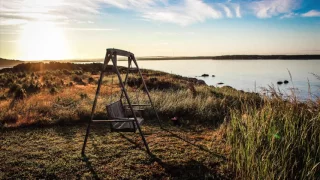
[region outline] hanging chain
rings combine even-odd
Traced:
[[[113,99],[113,90],[112,92],[113,88],[113,77],[112,75],[111,84],[111,90],[110,101],[110,105],[113,101],[112,102]]]

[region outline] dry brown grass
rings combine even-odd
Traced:
[[[46,71],[23,73],[16,75],[12,73],[5,73],[0,75],[0,81],[5,84],[10,77],[11,81],[6,87],[2,88],[0,92],[8,98],[0,100],[0,106],[3,110],[0,114],[0,121],[6,127],[15,127],[33,125],[47,125],[66,123],[88,120],[91,112],[92,104],[96,91],[99,75],[92,74],[88,72],[70,71]],[[189,92],[188,88],[189,80],[183,77],[150,71],[144,71],[144,77],[147,83],[153,88],[161,87],[161,90],[156,89],[152,90],[152,96],[159,111],[163,116],[172,116],[177,114],[186,113],[185,117],[190,118],[194,117],[195,122],[203,121],[222,122],[227,109],[222,107],[230,102],[229,94],[225,94],[214,88],[196,85],[194,87],[194,92]],[[97,117],[106,117],[106,111],[105,106],[120,97],[120,89],[116,75],[108,75],[104,77],[96,112]],[[148,102],[146,94],[143,91],[140,80],[135,76],[130,75],[131,80],[136,81],[140,83],[129,83],[127,89],[133,103],[144,103]],[[36,92],[31,92],[27,91],[26,97],[20,99],[14,98],[14,93],[9,93],[9,87],[13,85],[22,83],[24,87],[28,88],[30,84],[36,84],[41,89]],[[123,80],[125,75],[121,74]],[[92,77],[91,83],[88,82]],[[220,112],[221,108],[225,109]]]

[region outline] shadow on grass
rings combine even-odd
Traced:
[[[180,136],[176,133],[172,132],[174,130],[170,130],[163,128],[160,130],[169,135],[169,137],[175,138],[179,141],[183,141],[200,150],[205,152],[210,157],[218,158],[216,160],[203,162],[193,158],[187,158],[182,162],[177,163],[176,161],[167,160],[161,159],[161,156],[152,153],[148,153],[143,143],[137,141],[131,138],[131,136],[124,133],[118,132],[118,135],[126,141],[133,145],[130,149],[138,149],[145,152],[149,154],[150,157],[146,164],[153,165],[151,164],[156,163],[163,168],[163,172],[168,176],[172,178],[185,179],[224,179],[226,178],[223,174],[219,173],[219,168],[221,167],[221,163],[226,160],[225,156],[212,151],[185,138]],[[94,179],[100,179],[92,166],[89,158],[85,155],[82,156],[82,161],[86,163],[87,168],[93,176],[91,177]],[[94,153],[102,157],[105,155],[100,154],[106,150],[100,148],[102,147],[97,146],[97,143],[103,143],[101,142],[97,142],[93,137],[92,142]],[[117,158],[124,155],[122,151],[121,152],[110,155],[111,159]],[[151,178],[160,179],[163,177],[163,174],[154,174]],[[98,129],[103,127],[97,127]],[[102,158],[107,158],[106,156]]]
[[[97,180],[100,179],[97,174],[93,167],[92,166],[91,162],[90,162],[88,157],[84,154],[82,156],[82,161],[86,163],[86,166],[89,170],[92,175],[93,175],[92,178]]]
[[[208,149],[200,145],[198,145],[184,138],[183,138],[167,129],[163,128],[161,129],[171,134],[172,136],[173,137],[181,140],[191,145],[196,147],[200,150],[204,151],[212,155],[225,161],[226,160],[228,159],[225,156],[212,151],[211,151]],[[119,133],[121,137],[125,139],[131,143],[135,145],[135,147],[137,147],[142,150],[146,151],[146,150],[141,148],[140,145],[135,142],[131,139],[130,139],[121,133]],[[152,154],[153,153],[149,154],[152,155]]]
[[[187,162],[182,164],[166,163],[161,160],[161,159],[154,155],[152,155],[151,163],[153,162],[157,162],[160,166],[164,168],[166,174],[170,175],[171,178],[186,179],[224,179],[217,171],[213,170],[210,169],[201,162],[195,160],[191,160]],[[220,164],[217,162],[215,162],[210,164],[210,168],[217,169]]]
[[[63,138],[69,142],[73,142],[76,136],[77,130],[75,127],[76,126],[66,125],[57,125],[53,127],[53,129],[56,133],[59,136]]]
[[[221,162],[215,162],[209,163],[210,169],[201,162],[194,160],[193,159],[182,164],[168,163],[163,162],[162,159],[161,159],[151,152],[149,153],[137,143],[131,139],[121,133],[119,133],[121,137],[125,139],[134,145],[139,149],[144,151],[150,155],[150,163],[152,163],[156,162],[163,168],[164,168],[166,174],[170,175],[170,177],[182,179],[224,179],[224,177],[219,175],[215,170],[219,167]],[[227,159],[223,156],[206,149],[201,146],[197,145],[186,140],[173,133],[168,130],[164,130],[170,133],[175,137],[188,143],[199,148],[199,149],[209,153],[215,156],[224,160],[226,160]],[[161,178],[159,177],[153,177],[156,178]]]
[[[173,137],[181,140],[193,146],[198,148],[199,149],[208,153],[218,158],[221,158],[222,160],[226,160],[228,159],[224,156],[215,152],[211,151],[208,149],[200,145],[194,143],[180,136],[165,128],[163,128],[161,129],[171,134],[172,136]]]

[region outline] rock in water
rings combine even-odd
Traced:
[[[280,85],[284,83],[282,81],[278,81],[277,84]]]
[[[289,82],[290,81],[286,80],[285,79],[284,84],[288,84]]]
[[[210,75],[208,74],[203,74],[200,76],[204,77],[208,77]]]

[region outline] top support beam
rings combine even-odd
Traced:
[[[114,48],[110,49],[107,49],[107,54],[109,54],[121,56],[131,57],[134,56],[133,53],[126,51],[118,49],[112,49]]]

